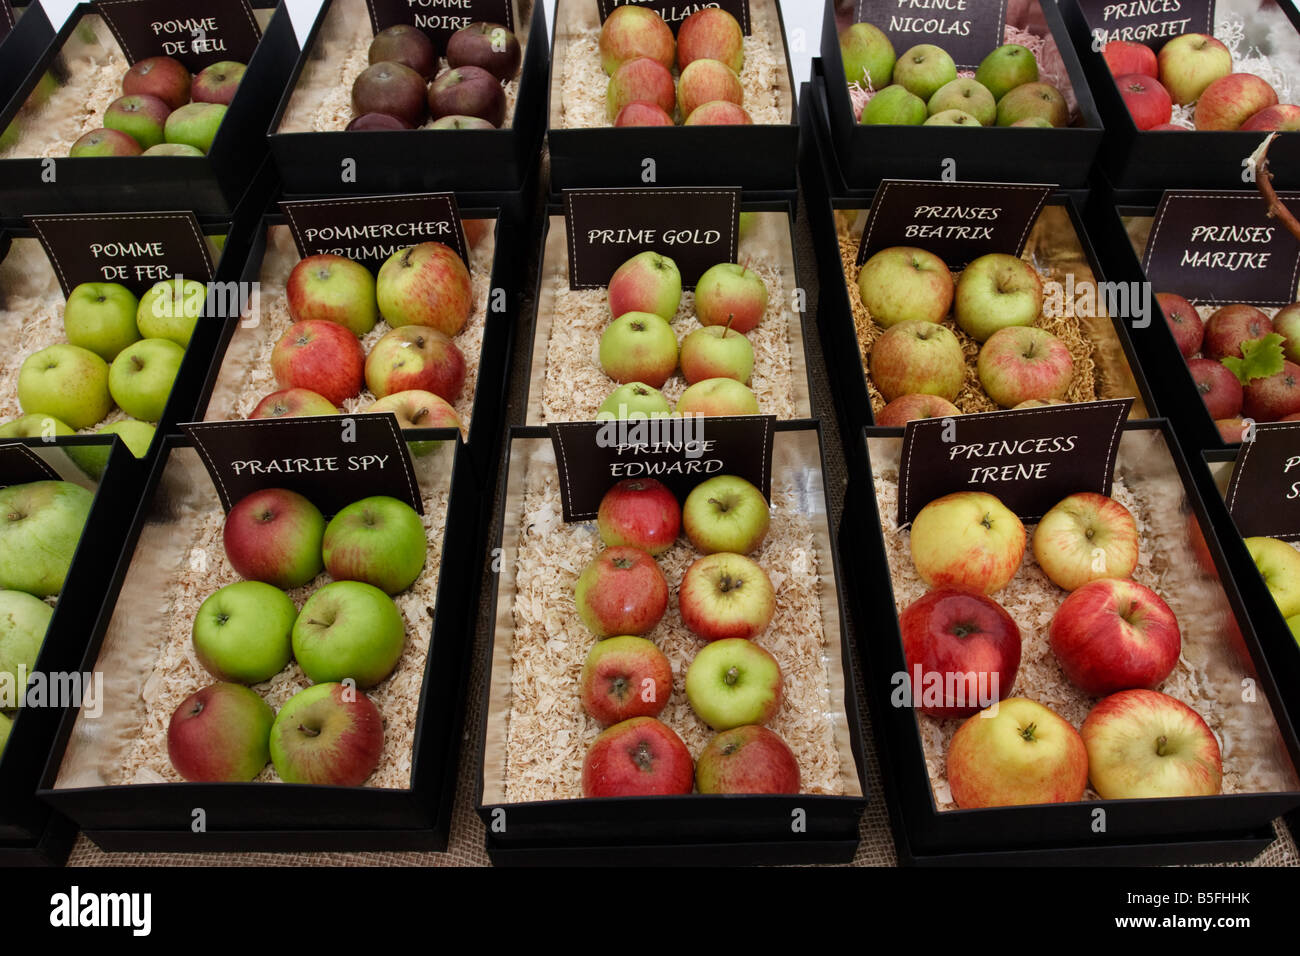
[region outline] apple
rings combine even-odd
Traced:
[[[779,735],[760,725],[745,725],[722,732],[713,738],[701,753],[696,765],[696,787],[701,794],[794,794],[800,792],[801,781],[798,762],[790,748]]]
[[[928,109],[925,100],[898,84],[893,84],[874,94],[864,107],[859,118],[860,125],[919,125],[924,123],[928,115]]]
[[[390,330],[379,339],[366,359],[364,372],[367,388],[379,398],[398,392],[416,390],[431,392],[450,403],[456,401],[463,388],[466,371],[464,356],[451,338],[434,328],[417,325],[408,325]]]
[[[373,702],[354,688],[338,683],[320,683],[298,692],[283,705],[271,728],[269,747],[271,760],[278,775],[284,782],[322,785],[359,786],[377,769],[383,752],[383,718]]]
[[[124,419],[96,429],[95,435],[118,435],[131,453],[138,459],[145,457],[153,442],[156,432],[154,425],[130,419]],[[103,477],[111,452],[111,446],[68,446],[67,453],[82,471],[98,482]]]
[[[360,688],[370,687],[385,679],[397,665],[405,644],[405,626],[401,612],[391,598],[377,587],[361,581],[344,580],[332,582],[314,592],[303,606],[292,628],[293,655],[307,677],[315,683],[353,679]]]
[[[683,376],[689,385],[711,378],[730,378],[746,385],[750,383],[754,362],[753,347],[744,335],[726,326],[709,326],[692,331],[681,342],[680,361]]]
[[[258,419],[284,417],[307,417],[339,414],[339,410],[329,401],[317,393],[305,388],[291,388],[273,392],[262,399],[250,414],[249,419]]]
[[[925,250],[912,247],[892,247],[879,251],[870,257],[858,273],[857,282],[862,301],[876,323],[886,328],[905,321],[921,321],[940,323],[948,313],[954,294],[954,283],[947,265],[937,256]]]
[[[104,110],[103,121],[105,128],[117,130],[133,137],[142,150],[164,142],[164,128],[173,109],[160,98],[146,94],[135,94],[117,98]]]
[[[987,89],[995,101],[1001,99],[1014,88],[1037,81],[1040,76],[1037,61],[1030,49],[1018,44],[1010,43],[998,47],[984,57],[975,73],[974,80]],[[992,124],[991,120],[983,125]]]
[[[753,120],[745,109],[727,101],[711,101],[698,107],[686,117],[683,126],[751,125]]]
[[[359,338],[371,331],[379,318],[374,279],[369,269],[354,261],[334,254],[319,254],[304,258],[294,265],[286,282],[285,293],[288,310],[293,321],[319,320],[335,322],[350,330]]]
[[[651,251],[645,251],[624,262],[612,275],[608,284],[608,298],[611,314],[616,318],[630,312],[647,312],[655,314],[668,321],[674,319],[680,303],[682,286],[680,273],[673,259]]]
[[[770,509],[767,501],[759,489],[744,478],[731,475],[717,475],[695,486],[687,496],[682,511],[682,519],[685,532],[693,547],[704,555],[724,552],[751,554],[760,548],[770,526]]]
[[[1029,399],[1063,398],[1073,378],[1074,366],[1068,347],[1058,338],[1040,327],[1005,327],[991,336],[981,348],[977,361],[977,370],[981,384],[987,394],[1001,406],[1009,408]]]
[[[973,117],[979,125],[992,126],[996,118],[996,101],[988,89],[976,80],[969,78],[957,78],[939,88],[927,101],[927,111],[932,118],[939,114],[953,110],[959,110]]]
[[[587,657],[580,678],[580,693],[583,709],[602,726],[609,726],[636,717],[656,717],[666,706],[672,691],[673,673],[668,659],[651,641],[635,636],[616,636],[595,642]]]
[[[634,717],[607,728],[593,742],[584,761],[582,773],[583,796],[589,798],[690,794],[693,786],[694,770],[690,752],[674,731],[653,717]]]
[[[117,283],[88,283],[80,283],[70,291],[65,308],[63,324],[65,336],[70,344],[93,352],[105,361],[111,362],[121,350],[140,339],[141,335],[136,326],[137,299],[131,291]]]
[[[1135,126],[1140,130],[1149,130],[1169,123],[1172,115],[1172,100],[1168,92],[1157,79],[1145,74],[1128,74],[1116,78],[1115,81],[1125,105]]]
[[[167,117],[164,130],[164,138],[167,143],[188,145],[205,153],[209,152],[228,108],[220,103],[189,103],[174,111]]]
[[[351,91],[353,114],[382,113],[396,117],[416,128],[424,123],[428,113],[428,92],[425,79],[415,70],[403,64],[389,61],[381,61],[368,67],[355,78]]]
[[[1189,33],[1172,38],[1161,49],[1158,55],[1158,78],[1170,94],[1175,104],[1186,105],[1195,102],[1213,81],[1231,74],[1232,58],[1227,47],[1214,37],[1198,33]]]
[[[59,435],[68,435],[75,434],[75,430],[55,417],[36,413],[24,415],[0,425],[0,438],[8,439],[15,438],[36,438],[49,439]]]
[[[296,322],[282,335],[272,350],[271,363],[276,380],[282,388],[307,388],[317,393],[336,406],[360,394],[363,385],[365,357],[361,346],[355,335],[337,323],[319,320]]]
[[[764,724],[776,714],[782,702],[782,671],[776,658],[761,646],[741,637],[714,641],[701,648],[689,665],[685,681],[685,691],[691,707],[697,716],[715,730],[722,731],[750,724]]]
[[[1079,731],[1087,749],[1091,784],[1102,799],[1120,799],[1210,796],[1220,793],[1222,773],[1220,747],[1213,733],[1195,710],[1173,697],[1147,689],[1129,689],[1107,696],[1092,708]]]
[[[191,73],[177,60],[168,56],[152,56],[134,63],[122,78],[122,94],[127,95],[145,94],[161,99],[171,111],[191,102]]]
[[[1187,363],[1188,369],[1210,417],[1216,420],[1231,419],[1239,416],[1244,399],[1244,390],[1236,375],[1219,362],[1212,359],[1189,359]]]
[[[872,345],[869,363],[872,380],[888,401],[909,394],[933,394],[950,401],[955,398],[965,381],[966,365],[963,350],[954,333],[945,326],[922,320],[912,320],[890,326]]]
[[[125,348],[114,360],[109,370],[108,385],[113,400],[126,414],[143,421],[158,422],[162,417],[175,380],[185,356],[185,349],[169,339],[147,338]]]
[[[505,92],[500,80],[487,69],[471,65],[452,67],[439,75],[428,88],[428,111],[435,120],[447,116],[471,116],[483,119],[498,129],[504,121],[506,104]]]
[[[1189,131],[1189,127],[1170,122],[1151,127],[1151,131],[1162,131],[1185,132]]]
[[[650,58],[669,70],[673,66],[676,48],[676,39],[665,21],[655,10],[647,7],[626,5],[614,7],[602,25],[598,42],[602,67],[606,75],[612,75],[622,63],[638,58]]]
[[[393,412],[401,429],[415,429],[453,427],[464,431],[463,426],[454,408],[441,398],[433,393],[417,390],[410,390],[391,394],[373,403],[364,410],[368,413]],[[442,443],[436,441],[407,443],[418,453],[427,453]]]
[[[712,378],[702,380],[689,386],[680,397],[675,408],[676,413],[684,415],[728,416],[758,415],[760,411],[756,395],[748,387],[731,378]]]
[[[1101,579],[1084,584],[1070,593],[1058,608],[1049,627],[1049,643],[1066,677],[1086,693],[1096,697],[1131,688],[1155,688],[1172,672],[1181,651],[1181,637],[1176,617],[1160,596],[1147,587],[1131,580]]]
[[[922,712],[938,718],[966,717],[1010,694],[1021,659],[1021,636],[1019,627],[1003,607],[988,597],[945,588],[930,591],[906,607],[898,617],[909,678],[919,671],[923,685],[912,687],[913,705]],[[942,700],[930,704],[924,694],[925,682],[942,679]]]
[[[1300,303],[1292,303],[1277,311],[1274,315],[1272,321],[1273,330],[1284,337],[1283,348],[1285,357],[1294,362],[1300,362]]]
[[[678,357],[678,343],[672,328],[667,321],[654,313],[634,311],[625,313],[612,321],[602,334],[599,346],[599,357],[601,368],[613,380],[623,384],[641,382],[659,389],[676,370]]]
[[[685,572],[678,590],[679,604],[683,623],[696,635],[707,641],[735,638],[750,640],[765,631],[775,611],[775,593],[770,580],[760,565],[741,554],[718,552],[697,559]]]
[[[1241,342],[1263,337],[1273,331],[1273,325],[1268,316],[1260,310],[1250,305],[1239,304],[1225,306],[1215,311],[1206,321],[1203,347],[1205,355],[1212,359],[1221,359],[1228,356],[1242,358]]]
[[[681,509],[673,493],[659,481],[649,478],[620,480],[603,495],[598,509],[597,524],[600,537],[605,546],[638,548],[656,557],[674,545],[680,531],[682,520]]]
[[[595,418],[599,420],[667,417],[673,413],[667,400],[659,390],[643,383],[636,382],[621,386],[613,391],[600,405]]]
[[[394,252],[380,268],[376,282],[376,294],[381,315],[393,327],[412,325],[428,326],[454,338],[463,328],[472,310],[472,281],[465,263],[451,247],[438,242],[425,242]]]
[[[345,131],[371,131],[404,130],[414,128],[410,123],[403,119],[383,113],[373,112],[362,114],[353,118],[345,127]],[[440,124],[444,124],[448,118],[444,118],[433,125],[434,128],[443,128]],[[474,122],[480,122],[488,128],[492,128],[491,124],[475,119]],[[452,128],[461,128],[457,126]]]
[[[1129,578],[1139,562],[1139,539],[1135,519],[1123,505],[1111,498],[1091,491],[1071,495],[1055,505],[1042,518],[1035,529],[1032,545],[1035,558],[1046,575],[1058,586],[1071,591],[1091,581],[1106,578]]]
[[[0,589],[0,675],[6,675],[14,692],[21,693],[32,674],[53,613],[53,608],[39,598],[22,591]]]
[[[676,104],[676,93],[673,78],[668,68],[648,57],[640,57],[627,61],[618,66],[608,81],[606,93],[606,114],[608,122],[613,123],[623,108],[633,102],[643,101],[655,104],[666,112],[671,112]]]
[[[195,147],[179,143],[160,143],[145,150],[140,154],[146,156],[181,156],[185,157],[204,156],[203,151]]]
[[[270,760],[269,741],[275,717],[272,709],[257,693],[240,684],[221,682],[207,686],[185,698],[174,712],[168,724],[167,749],[172,766],[181,777],[190,782],[248,782],[256,778]]]
[[[960,410],[950,402],[938,396],[921,393],[914,393],[901,396],[887,403],[883,409],[874,416],[875,425],[883,427],[903,427],[910,420],[951,417],[961,414]]]
[[[1265,109],[1278,105],[1278,96],[1272,86],[1256,75],[1245,73],[1235,73],[1215,80],[1206,87],[1197,101],[1193,121],[1198,130],[1236,130],[1251,117]]]
[[[698,107],[706,103],[717,101],[726,101],[743,106],[743,90],[738,75],[724,64],[716,60],[700,59],[694,61],[681,72],[677,85],[677,100],[680,113],[683,117],[688,116]]]
[[[892,43],[884,32],[870,23],[858,22],[838,32],[838,40],[847,83],[856,83],[865,89],[879,90],[890,83],[896,59],[896,54]]]
[[[75,141],[69,151],[69,156],[74,158],[110,156],[132,156],[141,154],[142,150],[138,142],[132,137],[117,130],[101,128],[85,133]]]
[[[978,257],[965,268],[956,282],[954,300],[954,317],[959,327],[978,342],[984,342],[999,329],[1011,326],[1029,326],[1034,324],[1042,313],[1042,283],[1037,271],[1031,264],[1017,256],[994,253]]]
[[[1061,93],[1052,85],[1040,81],[1017,86],[999,99],[997,107],[997,126],[1009,126],[1022,120],[1036,117],[1047,120],[1054,127],[1063,127],[1069,125],[1069,107]]]
[[[666,610],[668,601],[668,586],[663,574],[652,556],[636,548],[617,546],[606,548],[583,569],[575,584],[574,599],[580,618],[590,631],[602,638],[618,635],[643,636],[654,628]]]
[[[389,26],[375,34],[368,48],[368,63],[372,65],[385,62],[398,63],[415,71],[426,80],[431,79],[437,71],[439,57],[432,40],[423,30],[413,25],[400,23]]]
[[[225,586],[208,596],[200,606],[192,625],[193,646],[200,663],[219,680],[253,684],[268,680],[283,670],[290,658],[290,637],[298,612],[292,600],[279,588],[259,581],[247,580]]]
[[[0,588],[22,591],[37,597],[47,597],[60,592],[80,540],[93,499],[92,493],[79,485],[63,481],[43,480],[0,487]]]
[[[420,515],[404,501],[388,496],[372,496],[350,504],[337,513],[325,527],[322,548],[325,569],[335,581],[362,581],[392,596],[406,590],[418,579],[425,565],[427,554],[426,532]]]
[[[742,71],[744,60],[743,31],[736,18],[726,11],[716,7],[705,7],[694,12],[682,22],[677,33],[677,62],[680,70],[684,70],[692,62],[699,59],[711,59],[721,61],[738,74]]]
[[[245,496],[229,510],[223,528],[223,545],[231,567],[245,579],[264,582],[285,590],[299,587],[313,580],[325,568],[320,555],[326,522],[319,509],[303,495],[288,489],[264,488]]]
[[[932,44],[921,44],[912,47],[898,56],[894,67],[892,81],[926,102],[943,86],[957,78],[956,66],[950,55],[941,48]]]
[[[1238,417],[1226,419],[1216,420],[1215,424],[1221,439],[1225,444],[1235,444],[1244,441],[1247,430],[1253,427],[1253,423]]]
[[[56,344],[34,353],[25,359],[20,368],[17,391],[19,403],[24,413],[49,415],[76,429],[87,428],[99,422],[107,416],[113,406],[110,391],[110,370],[108,364],[94,352],[74,345]]]
[[[761,277],[743,265],[732,263],[722,263],[713,266],[704,272],[696,285],[694,305],[697,317],[702,326],[727,326],[739,333],[748,333],[758,326],[766,312],[768,303],[768,291]]]
[[[1243,539],[1257,569],[1264,581],[1280,612],[1285,619],[1300,614],[1300,553],[1285,542],[1275,538],[1260,536],[1254,536]]]
[[[1019,568],[1026,548],[1026,532],[1020,519],[993,495],[977,491],[963,491],[945,495],[926,504],[913,521],[910,533],[910,554],[921,580],[930,588],[949,588],[987,595],[997,592],[1009,583]]]
[[[188,347],[199,318],[203,315],[207,291],[206,283],[178,276],[157,282],[140,298],[135,322],[140,333],[145,339],[169,339],[184,348]]]
[[[1052,123],[1048,120],[1038,116],[1030,116],[1011,123],[1009,128],[1054,128]]]
[[[1159,76],[1158,63],[1155,51],[1144,43],[1117,40],[1113,40],[1106,43],[1101,52],[1112,76],[1117,78],[1126,75],[1137,74],[1155,78]]]
[[[1282,370],[1272,375],[1253,379],[1245,386],[1242,413],[1244,417],[1265,422],[1276,421],[1288,415],[1300,413],[1300,365],[1284,360]]]
[[[1240,125],[1239,129],[1243,131],[1293,131],[1300,130],[1300,106],[1288,104],[1267,107],[1252,115]]]
[[[1156,297],[1160,309],[1183,357],[1190,358],[1200,351],[1205,333],[1204,323],[1193,305],[1183,297],[1172,293],[1158,293]]]
[[[614,127],[659,126],[674,126],[673,117],[657,104],[643,101],[630,102],[620,110],[614,122]],[[639,9],[641,8],[621,7],[620,9]]]
[[[967,719],[952,737],[947,754],[947,774],[953,800],[960,808],[973,808],[1075,802],[1082,799],[1088,780],[1088,753],[1080,734],[1066,721],[1041,703],[1013,696]]]
[[[951,109],[936,113],[928,118],[923,125],[940,126],[951,126],[971,128],[978,128],[981,124],[976,117],[962,110],[956,109]]]
[[[232,103],[247,69],[245,64],[233,61],[220,61],[208,65],[194,77],[192,91],[193,100],[197,103],[210,103],[228,106]]]

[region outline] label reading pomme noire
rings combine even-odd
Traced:
[[[663,18],[675,35],[683,22],[692,15],[700,10],[712,8],[722,9],[736,19],[745,35],[751,34],[749,2],[745,0],[685,0],[681,2],[671,2],[671,0],[597,0],[600,21],[603,23],[618,6],[640,6],[652,9]]]
[[[1003,44],[1007,9],[1006,0],[856,0],[854,22],[868,22],[887,34],[899,58],[915,45],[937,45],[951,56],[958,69],[975,69],[986,55]]]
[[[131,63],[156,56],[167,56],[178,60],[193,74],[216,62],[233,61],[247,66],[261,37],[261,31],[248,0],[96,0],[93,7],[103,18]]]
[[[926,504],[945,495],[965,491],[989,492],[1024,520],[1036,520],[1057,503],[1072,493],[1090,491],[1109,496],[1122,425],[1132,404],[1132,398],[972,414],[909,421],[905,427],[899,472],[898,526],[906,527]]]
[[[281,207],[288,217],[295,244],[302,257],[328,253],[359,261],[375,273],[394,252],[425,242],[440,242],[454,249],[468,266],[469,261],[459,210],[454,196],[450,192],[412,195],[280,202]]]
[[[1077,0],[1088,25],[1097,51],[1107,42],[1118,41],[1144,43],[1157,48],[1167,40],[1188,33],[1213,34],[1215,0]]]
[[[1253,439],[1242,443],[1232,473],[1225,498],[1238,530],[1243,537],[1268,536],[1290,541],[1300,540],[1300,422],[1276,422],[1256,424]]]
[[[61,480],[59,473],[26,445],[20,442],[0,442],[0,488],[44,480]]]
[[[512,0],[366,0],[372,29],[375,34],[391,26],[402,24],[414,26],[421,30],[433,40],[436,51],[441,57],[445,52],[447,43],[452,34],[476,22],[495,23],[515,32]]]

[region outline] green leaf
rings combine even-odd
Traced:
[[[1285,355],[1281,344],[1286,340],[1281,334],[1270,333],[1258,339],[1243,341],[1241,345],[1242,359],[1230,356],[1221,359],[1221,363],[1234,373],[1243,386],[1258,378],[1265,378],[1283,371]]]

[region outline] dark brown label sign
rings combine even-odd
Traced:
[[[676,34],[682,22],[695,13],[703,9],[712,8],[722,9],[731,14],[739,23],[745,35],[750,35],[751,31],[749,5],[748,0],[699,0],[699,2],[688,2],[672,3],[665,0],[597,0],[600,20],[603,23],[616,7],[623,6],[638,6],[647,7],[659,14]]]
[[[215,62],[232,61],[247,65],[261,37],[261,32],[248,0],[96,0],[94,7],[107,24],[131,63],[155,56],[167,56],[177,59],[193,73]]]
[[[16,25],[16,20],[14,11],[10,0],[0,0],[0,40],[3,40]]]
[[[1300,243],[1282,224],[1266,215],[1266,204],[1252,189],[1235,192],[1167,191],[1155,213],[1143,260],[1146,276],[1156,292],[1175,293],[1195,302],[1217,302],[1283,306],[1296,300],[1297,281],[1300,276]],[[1278,193],[1283,202],[1293,206],[1300,198],[1300,192]]]
[[[1300,540],[1300,422],[1257,423],[1254,432],[1254,439],[1241,444],[1226,493],[1226,503],[1242,537],[1267,536],[1293,541]]]
[[[433,193],[408,196],[281,202],[281,207],[288,217],[294,240],[301,257],[330,253],[363,263],[375,273],[394,252],[420,243],[434,241],[451,246],[468,265],[468,258],[462,225],[456,201],[452,193]]]
[[[885,180],[876,191],[858,250],[857,263],[860,267],[870,256],[883,249],[898,246],[917,246],[940,256],[950,267],[961,268],[980,255],[999,253],[1019,255],[1053,186],[1047,185]]]
[[[213,266],[206,241],[194,215],[187,212],[161,212],[82,215],[47,215],[26,217],[54,267],[65,296],[82,282],[112,282],[124,285],[138,296],[160,281],[178,278],[192,279],[206,283],[213,278]]]
[[[1185,33],[1213,33],[1215,0],[1076,0],[1093,35],[1093,49],[1098,52],[1107,41],[1123,41],[1145,43],[1157,49],[1167,40]]]
[[[373,32],[377,33],[388,27],[400,24],[413,25],[425,32],[433,41],[439,56],[444,53],[448,40],[452,34],[476,22],[486,22],[499,24],[514,32],[515,28],[512,0],[366,0]]]
[[[627,260],[649,249],[673,259],[680,271],[683,288],[690,289],[707,269],[719,263],[736,262],[741,190],[737,188],[697,189],[632,188],[628,189],[576,189],[564,191],[564,209],[569,251],[569,280],[571,289],[604,288],[615,271]]]
[[[912,421],[905,426],[899,476],[898,526],[907,526],[926,504],[944,495],[965,490],[990,493],[1024,520],[1035,520],[1068,495],[1079,492],[1110,493],[1117,447],[1133,399],[1122,399],[1017,410],[1009,410]]]
[[[18,442],[0,443],[0,488],[15,485],[44,480],[61,480],[59,473],[26,445]]]
[[[924,44],[939,46],[951,56],[959,69],[975,69],[986,55],[1003,44],[1007,9],[1006,0],[857,0],[854,21],[871,23],[887,35],[899,57],[912,46]]]
[[[594,520],[605,492],[620,480],[652,477],[667,486],[681,502],[695,485],[717,475],[738,475],[753,484],[770,500],[774,416],[744,416],[713,418],[690,415],[649,419],[549,424],[549,430],[554,448],[561,489],[564,521]]]
[[[250,492],[265,488],[286,488],[304,494],[328,516],[336,513],[350,503],[374,495],[386,495],[405,501],[422,514],[424,510],[408,449],[394,415],[387,413],[244,421],[183,423],[180,427],[192,438],[227,511]]]

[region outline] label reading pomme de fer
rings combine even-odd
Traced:
[[[597,0],[600,21],[603,23],[618,6],[643,6],[654,10],[668,25],[675,35],[686,18],[701,10],[711,8],[721,9],[729,13],[736,19],[745,35],[751,34],[749,2],[745,0],[684,0],[680,2],[670,2],[670,0]]]
[[[469,261],[459,211],[454,195],[449,192],[412,195],[280,202],[281,207],[288,217],[295,244],[302,257],[328,253],[359,261],[375,273],[394,252],[425,242],[440,242],[454,249],[468,266]]]
[[[248,0],[95,0],[94,9],[102,16],[131,63],[156,56],[167,56],[178,60],[193,74],[213,63],[231,60],[247,66],[262,35]]]
[[[889,37],[897,56],[901,56],[912,47],[925,44],[938,46],[951,56],[958,69],[975,69],[986,55],[1003,44],[1007,7],[1006,0],[856,0],[854,22],[867,22],[877,27]]]
[[[1225,496],[1228,508],[1242,537],[1267,536],[1290,541],[1300,540],[1300,423],[1291,422],[1257,423],[1252,440],[1242,442]]]
[[[376,33],[391,26],[402,24],[416,26],[431,38],[438,54],[443,56],[448,41],[452,34],[476,22],[495,23],[515,32],[512,0],[366,0],[372,29]]]

